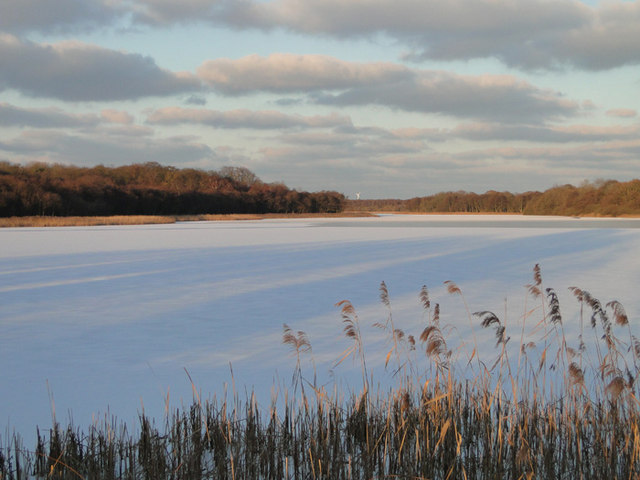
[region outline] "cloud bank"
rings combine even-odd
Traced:
[[[15,89],[28,96],[51,98],[67,101],[99,101],[126,100],[152,96],[164,96],[200,90],[200,82],[190,74],[172,72],[159,68],[152,58],[136,54],[121,52],[75,41],[68,41],[52,44],[40,44],[21,40],[9,34],[0,34],[0,89]]]
[[[549,117],[574,115],[579,109],[578,104],[563,97],[560,93],[541,89],[510,75],[488,75],[472,76],[443,71],[414,70],[394,63],[355,63],[319,55],[274,54],[267,57],[252,55],[235,60],[229,59],[210,60],[202,64],[197,73],[200,78],[214,89],[226,95],[236,95],[264,92],[287,94],[306,93],[310,102],[335,106],[380,105],[399,110],[512,121],[522,121],[524,116],[530,121],[538,121]]]
[[[311,116],[289,115],[276,111],[253,111],[244,109],[229,111],[219,111],[203,109],[192,109],[177,107],[165,107],[154,111],[147,117],[147,123],[158,125],[200,124],[218,128],[242,128],[262,130],[267,129],[283,129],[299,127],[324,128],[346,125],[352,125],[349,117],[336,114]]]
[[[572,67],[589,70],[599,70],[640,63],[640,28],[640,2],[611,1],[592,7],[575,0],[530,0],[524,1],[496,0],[462,0],[451,2],[436,0],[398,0],[391,2],[376,0],[345,1],[333,0],[216,1],[188,0],[185,9],[186,15],[176,16],[183,21],[188,17],[243,29],[252,28],[266,30],[281,29],[307,35],[325,35],[340,38],[367,37],[384,34],[406,45],[411,50],[409,57],[415,60],[468,60],[476,58],[496,58],[512,67],[527,69],[549,69]],[[176,18],[174,1],[156,2],[137,2],[144,5],[147,13],[139,18],[166,24]]]
[[[0,4],[0,31],[20,34],[33,31],[40,32],[64,32],[84,30],[101,27],[109,24],[124,14],[125,10],[118,7],[118,2],[107,0],[3,0]]]
[[[13,138],[0,142],[0,150],[11,154],[13,158],[19,159],[24,158],[55,163],[71,163],[77,165],[121,165],[135,163],[156,162],[178,166],[195,164],[204,160],[211,162],[222,161],[210,147],[191,138],[180,137],[156,138],[141,135],[119,134],[104,135],[104,132],[96,131],[86,135],[50,130],[25,130]]]
[[[603,70],[640,63],[640,2],[612,0],[591,6],[576,0],[459,0],[452,2],[437,0],[397,0],[393,1],[369,0],[348,1],[340,0],[241,0],[60,0],[6,0],[0,4],[0,30],[11,33],[71,31],[112,27],[119,22],[130,21],[134,24],[163,27],[204,22],[217,27],[240,29],[281,30],[310,36],[323,35],[342,39],[369,38],[384,35],[406,46],[412,60],[467,60],[479,58],[496,58],[509,66],[528,70],[572,67],[588,70]]]

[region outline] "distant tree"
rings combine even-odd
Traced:
[[[228,178],[240,184],[245,186],[250,187],[256,183],[261,183],[261,181],[252,171],[245,167],[224,166],[220,169],[218,173],[223,177]]]
[[[51,215],[181,214],[192,213],[294,213],[339,212],[346,207],[367,211],[476,212],[507,212],[542,215],[607,215],[640,214],[640,179],[622,183],[614,180],[598,180],[592,183],[584,182],[578,187],[567,185],[556,186],[545,191],[516,194],[491,190],[483,194],[461,191],[440,193],[430,196],[413,198],[409,200],[389,199],[349,201],[339,192],[325,191],[311,193],[294,190],[281,183],[265,184],[252,172],[244,167],[225,167],[218,172],[193,169],[179,169],[154,162],[112,168],[101,165],[91,168],[57,164],[35,163],[24,166],[0,161],[0,216]]]

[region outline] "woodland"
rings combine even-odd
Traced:
[[[593,182],[584,182],[578,187],[569,184],[552,187],[542,192],[536,191],[521,193],[500,192],[492,190],[482,194],[464,191],[444,192],[429,196],[412,198],[407,200],[394,199],[374,200],[349,200],[345,208],[350,210],[434,213],[510,213],[530,215],[610,216],[640,215],[640,179],[635,179],[627,182],[621,182],[613,180],[600,180]]]
[[[250,213],[335,213],[343,210],[345,197],[338,192],[324,191],[313,193],[291,189],[281,183],[264,183],[251,171],[243,167],[224,167],[218,171],[207,171],[189,168],[181,169],[156,163],[135,164],[117,167],[96,166],[91,168],[56,164],[35,163],[24,166],[0,161],[0,217],[41,216],[167,215]]]
[[[407,199],[377,199],[349,200],[341,193],[334,191],[309,192],[292,189],[281,183],[265,183],[246,167],[224,167],[217,171],[164,166],[154,162],[113,167],[99,166],[92,167],[39,163],[23,165],[0,161],[0,217],[50,216],[177,215],[204,214],[260,214],[273,213],[286,214],[337,213],[345,210],[359,212],[472,213],[506,213],[532,215],[606,216],[640,215],[640,179],[623,182],[612,180],[585,181],[577,187],[569,184],[555,186],[544,191],[532,191],[521,193],[502,192],[491,190],[481,194],[467,191],[452,191]]]

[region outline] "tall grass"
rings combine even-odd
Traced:
[[[80,217],[76,216],[66,217],[44,216],[10,217],[0,218],[0,228],[33,227],[56,227],[79,226],[129,225],[160,224],[166,224],[175,223],[176,219],[170,216],[140,215],[117,215],[115,216],[90,216]]]
[[[506,317],[487,310],[469,312],[460,288],[451,281],[446,284],[449,294],[462,297],[465,313],[475,332],[491,329],[495,345],[489,355],[479,355],[478,338],[462,338],[441,321],[440,305],[431,301],[426,285],[417,294],[423,310],[423,328],[414,335],[407,334],[394,318],[389,290],[382,282],[379,296],[388,316],[374,326],[388,337],[387,345],[378,352],[365,351],[362,334],[364,326],[351,302],[344,300],[337,304],[344,325],[345,351],[336,359],[335,369],[352,357],[361,371],[362,384],[349,393],[318,385],[314,375],[305,375],[314,359],[309,337],[284,325],[283,342],[295,358],[290,390],[280,392],[266,409],[259,406],[255,394],[201,400],[194,387],[194,401],[191,407],[168,412],[160,424],[142,414],[135,429],[108,419],[82,432],[71,424],[63,427],[55,423],[49,432],[38,432],[35,448],[27,449],[17,435],[7,437],[0,446],[0,478],[127,479],[423,479],[638,478],[640,474],[640,423],[637,379],[640,341],[633,335],[625,309],[617,299],[604,304],[583,289],[571,287],[581,313],[579,335],[567,335],[558,295],[552,288],[544,288],[540,269],[536,264],[532,283],[526,287],[527,300],[531,302],[511,332]],[[392,383],[374,391],[375,379],[368,362],[371,355],[380,355]]]
[[[37,227],[97,226],[112,225],[172,224],[177,222],[200,221],[228,221],[297,218],[330,218],[353,217],[366,217],[374,215],[366,212],[341,212],[339,213],[287,213],[247,214],[203,214],[181,215],[124,215],[102,216],[42,216],[0,217],[0,228]]]

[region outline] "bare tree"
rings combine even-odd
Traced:
[[[244,167],[225,166],[219,170],[219,174],[223,177],[228,178],[238,183],[250,186],[256,183],[262,183],[260,179],[251,171],[248,168]]]

